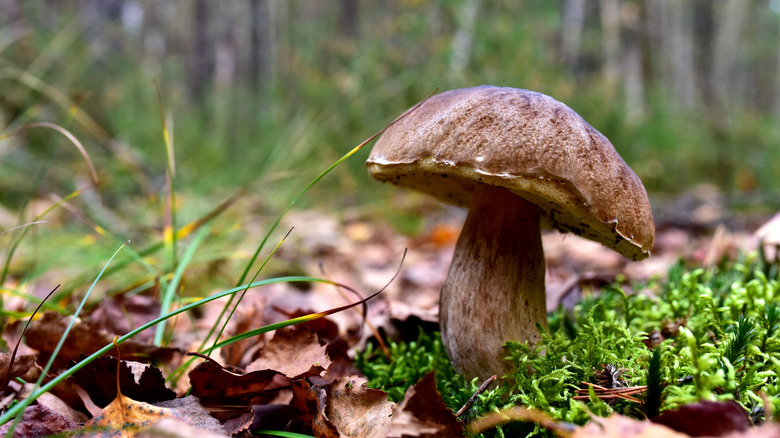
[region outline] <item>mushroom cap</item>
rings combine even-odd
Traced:
[[[546,213],[546,223],[565,232],[571,232],[601,243],[621,254],[638,261],[649,256],[654,237],[654,222],[647,194],[640,180],[619,155],[611,143],[572,109],[548,96],[527,90],[489,86],[450,90],[430,98],[389,127],[378,140],[367,161],[368,170],[375,179],[430,194],[443,202],[460,206],[469,206],[477,184],[488,184],[510,190],[518,196],[536,204]]]

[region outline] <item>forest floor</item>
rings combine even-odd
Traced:
[[[386,222],[356,215],[332,215],[322,211],[291,211],[283,220],[279,229],[294,229],[274,255],[274,270],[281,275],[303,273],[335,282],[346,287],[323,283],[281,282],[249,290],[227,326],[224,338],[310,314],[344,306],[381,290],[368,304],[365,319],[359,305],[292,328],[282,328],[233,343],[194,360],[184,353],[203,350],[202,339],[216,324],[226,300],[214,300],[174,319],[165,346],[153,343],[153,328],[142,332],[120,346],[121,367],[117,365],[115,349],[77,371],[27,408],[20,424],[5,424],[0,433],[14,426],[18,433],[36,435],[78,432],[99,435],[109,429],[165,417],[148,436],[199,434],[205,436],[241,435],[262,430],[298,430],[317,436],[447,436],[462,425],[443,404],[430,382],[421,381],[398,406],[388,400],[385,392],[367,388],[354,364],[353,350],[362,349],[371,338],[413,341],[421,331],[436,332],[439,288],[445,278],[463,218],[462,211],[444,210],[415,237],[401,235]],[[687,265],[708,267],[759,247],[758,227],[769,219],[767,215],[728,217],[720,205],[700,201],[680,213],[674,203],[656,218],[658,225],[653,256],[642,262],[629,261],[601,245],[567,234],[545,231],[543,238],[547,267],[547,309],[571,308],[585,296],[599,292],[599,287],[618,282],[628,287],[665,276],[670,267],[682,259]],[[1,354],[0,371],[11,379],[4,391],[3,407],[7,410],[17,405],[16,396],[34,392],[31,382],[37,380],[66,330],[71,330],[43,382],[48,382],[120,336],[160,316],[160,301],[152,290],[147,293],[106,297],[90,308],[86,316],[74,322],[69,316],[50,311],[38,316],[27,329],[24,342],[18,343],[26,319],[8,325],[3,336],[9,346],[20,345],[10,369],[10,353]],[[139,418],[130,419],[129,412],[138,412]]]

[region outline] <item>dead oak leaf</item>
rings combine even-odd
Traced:
[[[304,327],[295,329],[289,328],[277,330],[274,336],[261,352],[260,357],[247,366],[247,371],[274,370],[292,379],[299,379],[321,374],[332,363],[326,352],[327,345],[320,345],[317,334]]]

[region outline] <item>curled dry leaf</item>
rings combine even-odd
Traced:
[[[440,394],[436,388],[434,372],[429,372],[415,385],[407,390],[404,398],[395,409],[387,437],[455,438],[464,436],[463,426],[457,419],[452,411],[446,407]]]
[[[229,371],[213,360],[205,360],[188,373],[192,387],[192,394],[199,398],[204,406],[239,405],[249,406],[251,400],[268,392],[289,385],[286,379],[279,380],[275,377],[280,374],[272,370],[263,370],[240,374]]]
[[[35,366],[35,357],[31,355],[16,356],[12,365],[11,362],[11,353],[0,353],[0,381],[7,375],[8,380],[23,376]],[[4,388],[0,388],[1,391]]]
[[[207,360],[195,367],[189,374],[192,392],[211,413],[222,422],[227,432],[233,434],[242,432],[252,425],[254,420],[253,404],[265,403],[273,398],[278,390],[289,386],[289,380],[274,370],[266,370],[256,371],[245,374],[239,374],[229,371],[213,360]]]
[[[152,365],[133,362],[121,361],[119,372],[119,382],[122,393],[133,400],[151,403],[174,399],[177,395],[165,385],[165,380],[160,370]],[[92,400],[97,406],[105,407],[117,396],[117,358],[110,356],[104,356],[95,360],[74,374],[71,378],[83,389],[87,392]]]

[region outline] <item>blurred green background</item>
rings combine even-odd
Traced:
[[[704,183],[715,185],[736,208],[776,209],[780,203],[780,0],[574,0],[542,1],[434,0],[363,1],[253,0],[219,1],[83,0],[76,1],[0,0],[0,122],[4,136],[0,144],[0,217],[4,225],[31,219],[24,212],[35,199],[63,196],[90,183],[84,160],[64,137],[49,129],[32,129],[8,137],[13,130],[31,122],[53,122],[67,129],[82,142],[97,166],[103,203],[94,213],[99,224],[116,224],[142,200],[160,199],[165,193],[166,154],[161,121],[166,118],[175,149],[176,188],[181,204],[198,206],[189,221],[243,186],[270,211],[278,211],[310,178],[432,91],[486,84],[525,88],[546,93],[566,103],[607,136],[656,198],[678,194]],[[393,190],[368,180],[364,168],[366,148],[317,185],[302,203],[333,208],[387,205]],[[160,224],[160,216],[139,223]]]
[[[153,81],[159,85],[165,109],[172,122],[180,187],[203,190],[240,185],[261,177],[286,178],[290,172],[314,174],[433,90],[488,84],[526,88],[549,94],[571,106],[611,140],[652,192],[679,192],[696,183],[711,182],[727,192],[779,194],[780,154],[780,1],[636,0],[489,1],[472,0],[405,1],[193,1],[89,0],[73,1],[0,1],[0,116],[5,132],[32,121],[51,121],[69,129],[83,142],[119,194],[150,189],[165,170],[160,114]],[[0,143],[2,204],[20,203],[43,184],[34,177],[42,162],[57,162],[48,169],[47,184],[65,183],[85,171],[78,156],[49,132],[32,132]],[[355,196],[365,188],[361,158],[346,164],[357,181],[342,181],[336,197]],[[135,163],[153,185],[145,188],[123,159]],[[84,125],[74,116],[79,109],[89,115],[100,129]]]

